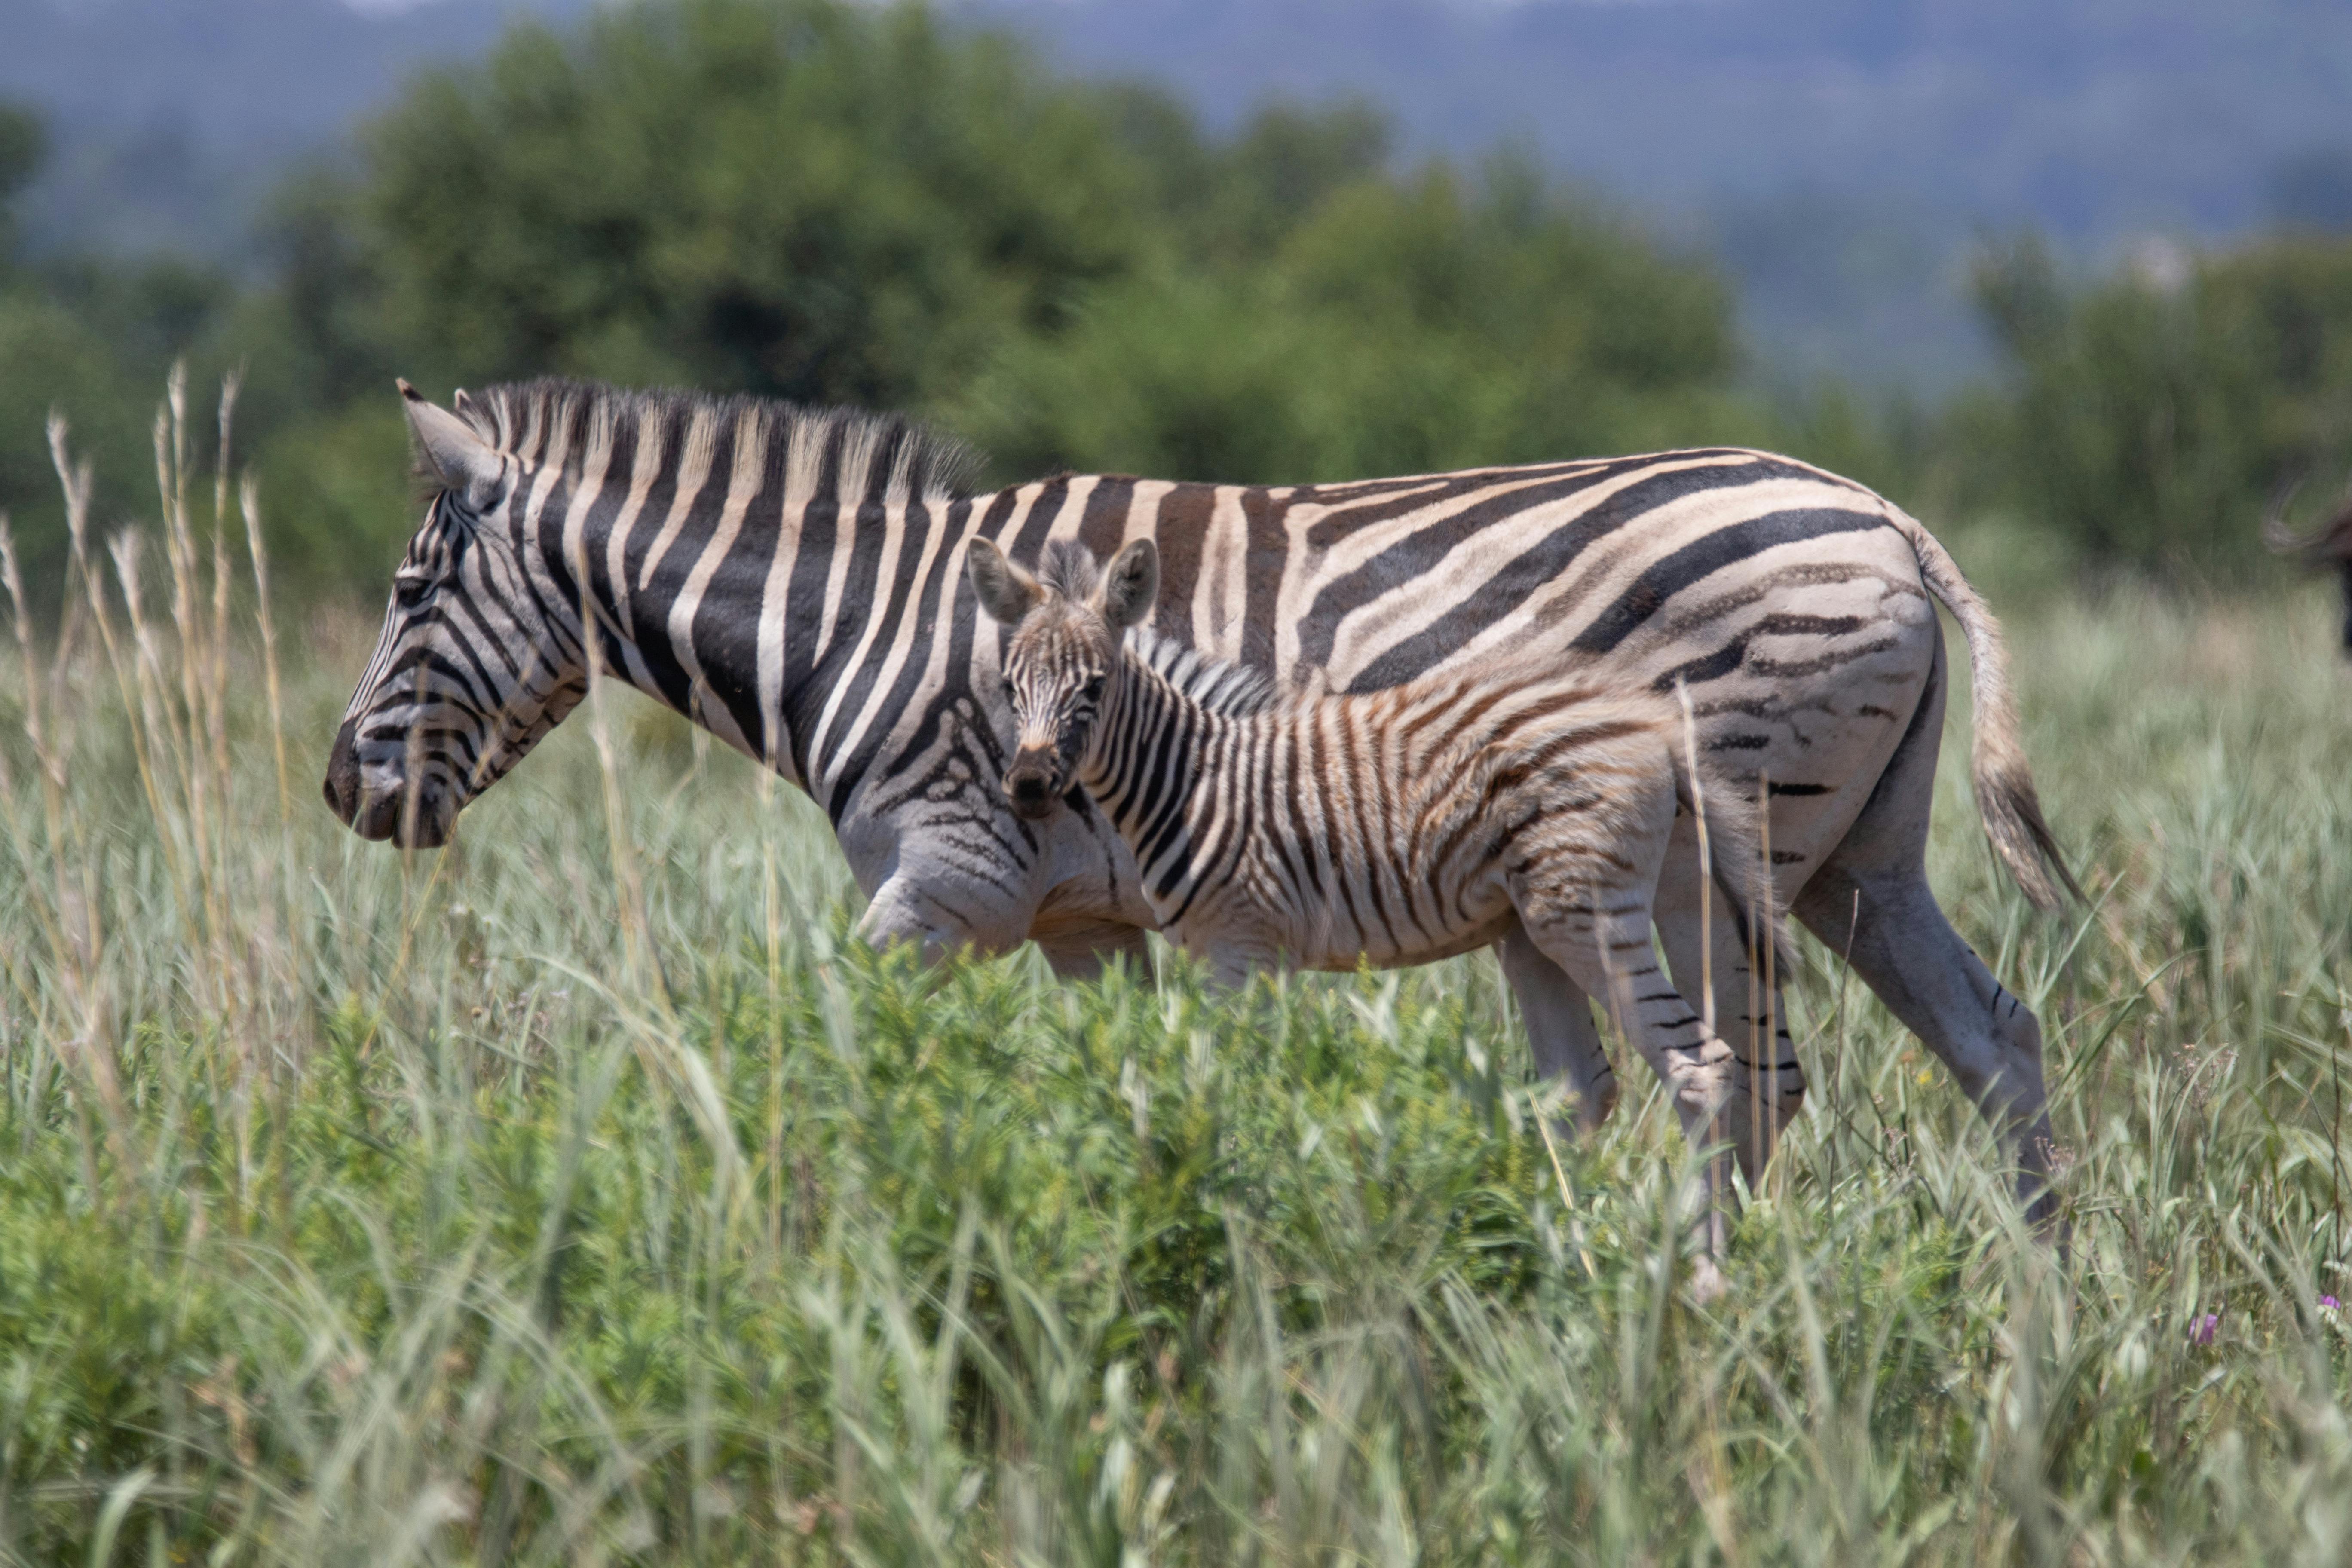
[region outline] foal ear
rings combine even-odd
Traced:
[[[1007,626],[1015,626],[1044,599],[1043,590],[1032,575],[1010,561],[992,541],[982,538],[973,540],[967,555],[967,572],[982,609],[992,618]]]
[[[1113,630],[1123,630],[1146,619],[1151,612],[1158,590],[1159,568],[1156,547],[1151,540],[1145,538],[1132,541],[1111,562],[1094,595],[1096,605]]]

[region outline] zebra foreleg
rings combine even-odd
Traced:
[[[858,937],[879,948],[907,944],[918,947],[927,966],[937,964],[961,953],[995,954],[1008,951],[1027,938],[1030,910],[1003,908],[1001,900],[976,896],[958,897],[957,892],[937,888],[927,879],[903,868],[881,880],[857,926]]]
[[[1153,972],[1144,930],[1122,923],[1097,922],[1076,927],[1045,928],[1043,921],[1031,933],[1058,978],[1069,983],[1097,979],[1112,962],[1124,962],[1134,975],[1149,978]]]
[[[1588,995],[1564,970],[1545,954],[1520,925],[1496,942],[1496,950],[1520,1011],[1538,1076],[1547,1080],[1563,1078],[1576,1099],[1576,1130],[1586,1134],[1597,1130],[1613,1111],[1619,1100],[1619,1084],[1595,1026]]]
[[[1203,961],[1208,990],[1213,994],[1228,994],[1245,990],[1260,973],[1278,972],[1282,968],[1280,949],[1271,943],[1245,938],[1232,938],[1212,942],[1194,941],[1184,943],[1185,951]]]

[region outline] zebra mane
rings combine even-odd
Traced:
[[[1144,665],[1176,690],[1212,712],[1242,718],[1266,711],[1281,696],[1276,683],[1265,674],[1214,658],[1143,626],[1130,631],[1128,647]],[[1042,553],[1036,576],[1039,583],[1068,599],[1083,599],[1092,595],[1099,579],[1099,565],[1091,551],[1074,540],[1049,542]]]
[[[455,410],[491,446],[529,464],[577,465],[594,444],[652,426],[661,432],[662,464],[676,467],[695,430],[748,432],[766,445],[765,461],[782,468],[786,495],[813,500],[823,477],[831,475],[835,497],[845,506],[951,501],[968,496],[982,461],[973,449],[903,415],[871,413],[842,407],[810,407],[770,398],[670,390],[636,390],[559,378],[543,378],[458,393]]]
[[[1270,711],[1279,701],[1282,694],[1272,678],[1262,672],[1217,659],[1148,629],[1139,628],[1130,634],[1130,647],[1145,665],[1176,690],[1212,712],[1233,717],[1246,717]]]
[[[1080,600],[1091,595],[1099,582],[1099,567],[1091,551],[1075,540],[1060,540],[1048,542],[1042,552],[1037,575],[1039,583],[1068,599]]]

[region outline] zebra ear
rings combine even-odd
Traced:
[[[426,400],[411,384],[401,379],[398,383],[416,448],[425,465],[449,490],[470,496],[491,490],[503,476],[502,463],[497,452],[463,420]]]
[[[1094,594],[1096,605],[1113,630],[1123,630],[1149,617],[1157,596],[1159,572],[1156,545],[1147,538],[1132,541],[1113,560]]]
[[[1033,576],[1011,562],[992,541],[982,538],[973,540],[967,556],[968,574],[982,610],[993,619],[1007,626],[1015,626],[1044,599],[1044,591]]]

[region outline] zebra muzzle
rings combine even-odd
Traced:
[[[337,816],[362,837],[375,842],[391,841],[408,848],[436,848],[446,843],[455,811],[447,804],[443,787],[431,778],[387,786],[381,778],[371,781],[358,753],[355,721],[347,720],[338,731],[323,784],[323,798]]]

